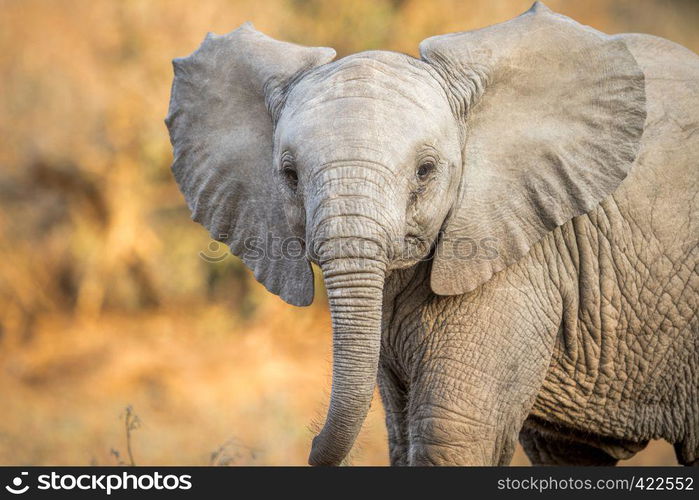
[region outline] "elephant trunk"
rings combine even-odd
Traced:
[[[319,435],[314,438],[309,460],[310,465],[339,465],[351,449],[369,410],[376,382],[381,340],[382,301],[385,266],[383,259],[344,257],[320,262],[327,291],[332,320],[333,338],[333,369],[331,399],[325,424]]]

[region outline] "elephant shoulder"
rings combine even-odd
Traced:
[[[692,78],[696,79],[699,74],[699,56],[689,49],[681,45],[666,39],[652,35],[632,33],[614,35],[614,38],[624,41],[630,51],[647,77],[651,79],[666,78],[671,76]]]
[[[687,261],[692,269],[694,264],[686,250],[694,247],[693,240],[699,229],[696,215],[699,210],[699,199],[696,195],[699,190],[699,82],[699,56],[683,46],[656,36],[636,34],[616,35],[624,41],[645,75],[646,100],[646,120],[639,153],[630,174],[609,202],[619,208],[631,231],[641,231],[646,239],[652,234],[664,255],[655,255],[656,259],[667,258],[673,261]]]
[[[650,112],[659,105],[666,111],[670,109],[681,114],[681,110],[690,111],[697,111],[699,107],[699,56],[687,48],[666,39],[655,36],[643,34],[622,34],[615,37],[624,41],[644,73],[646,82],[646,98]],[[691,117],[696,117],[696,113],[691,113]],[[647,118],[652,119],[652,112]]]
[[[624,41],[645,75],[647,116],[644,135],[645,145],[671,142],[680,140],[686,145],[699,143],[699,134],[695,134],[699,126],[699,56],[690,50],[676,43],[656,36],[641,34],[622,34],[615,37]]]

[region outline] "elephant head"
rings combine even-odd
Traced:
[[[239,255],[263,285],[292,305],[308,305],[313,298],[312,260],[320,266],[328,294],[333,326],[333,379],[331,401],[325,425],[314,441],[310,459],[311,464],[338,464],[352,447],[369,407],[375,383],[381,341],[382,291],[386,274],[424,259],[432,259],[431,285],[434,293],[450,295],[471,292],[500,270],[518,260],[549,231],[594,207],[624,179],[635,157],[645,117],[643,74],[623,43],[537,5],[512,21],[485,29],[430,38],[420,45],[421,59],[390,52],[365,52],[335,61],[333,49],[304,47],[272,40],[248,24],[224,36],[209,36],[192,56],[174,61],[175,77],[167,122],[174,149],[173,173],[196,220]],[[463,258],[459,243],[491,238],[496,251],[487,258]]]

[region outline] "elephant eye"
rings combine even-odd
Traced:
[[[295,191],[298,186],[298,174],[296,169],[291,162],[286,161],[282,163],[281,173],[286,183],[291,190]]]
[[[431,160],[424,160],[419,166],[416,172],[416,175],[419,180],[422,181],[426,180],[431,173],[432,173],[435,168],[435,163]]]

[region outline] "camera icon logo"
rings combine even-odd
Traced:
[[[28,476],[28,472],[21,472],[20,476],[15,477],[12,481],[12,485],[5,486],[6,490],[11,493],[17,495],[25,493],[29,489],[29,485],[22,486],[23,480],[23,476]]]
[[[226,259],[230,254],[226,245],[213,240],[208,244],[207,250],[199,252],[199,257],[206,262],[211,263],[217,263]],[[224,240],[228,238],[228,233],[223,233],[219,235],[219,240]]]

